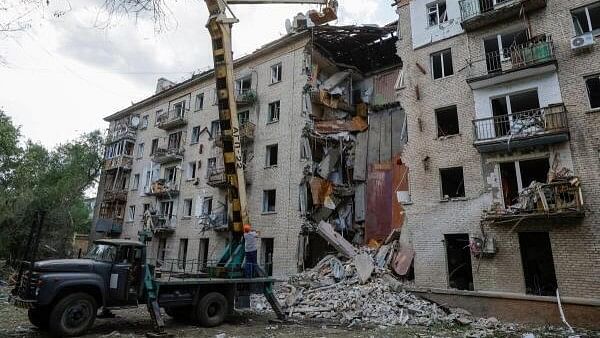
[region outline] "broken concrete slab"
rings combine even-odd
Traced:
[[[396,254],[393,261],[392,266],[393,271],[400,276],[403,276],[407,274],[414,258],[415,252],[413,248],[406,244],[401,244],[400,249]]]
[[[342,254],[347,257],[351,258],[357,255],[357,252],[353,245],[343,238],[343,236],[338,233],[333,229],[332,225],[324,221],[321,221],[318,226],[316,232],[326,240],[330,244],[335,248]]]
[[[355,256],[353,260],[353,263],[356,269],[359,279],[362,284],[366,283],[370,278],[373,272],[375,267],[373,263],[373,260],[369,254],[365,253],[360,254]]]

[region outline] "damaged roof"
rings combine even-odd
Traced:
[[[396,44],[398,40],[396,26],[392,24],[383,27],[371,26],[330,26],[328,25],[312,27],[313,43],[318,50],[326,56],[330,58],[340,66],[355,67],[365,74],[378,70],[395,66],[402,66],[401,58],[397,55]]]

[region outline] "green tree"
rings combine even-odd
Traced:
[[[41,145],[28,141],[22,149],[18,147],[20,134],[9,119],[0,119],[0,130],[17,130],[12,133],[13,138],[7,137],[2,139],[3,144],[1,157],[13,150],[11,157],[12,166],[1,173],[6,182],[0,188],[0,256],[12,258],[21,257],[24,252],[29,232],[38,215],[44,214],[45,218],[41,237],[39,255],[44,256],[65,256],[70,252],[73,233],[77,229],[85,230],[88,220],[88,211],[83,202],[84,191],[94,183],[99,174],[101,166],[103,141],[99,131],[88,133],[73,141],[61,145],[50,151]],[[17,150],[11,144],[16,144]]]

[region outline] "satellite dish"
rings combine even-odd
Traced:
[[[131,126],[135,128],[137,128],[139,126],[140,122],[140,117],[138,116],[133,116],[131,119]]]
[[[288,19],[290,18],[286,19],[285,24],[286,32],[289,34],[291,34],[293,31],[292,25],[290,19]]]

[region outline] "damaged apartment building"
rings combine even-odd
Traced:
[[[326,255],[337,251],[317,234],[319,224],[329,225],[331,230],[357,244],[380,241],[388,235],[391,228],[399,226],[403,216],[400,203],[391,204],[402,184],[403,165],[398,156],[404,135],[405,117],[396,99],[395,86],[402,63],[396,51],[396,26],[307,26],[306,19],[299,13],[287,35],[234,62],[236,94],[245,169],[250,222],[260,233],[258,261],[273,275],[284,276],[312,266]],[[160,261],[177,260],[179,268],[187,269],[185,261],[196,261],[199,267],[219,258],[229,239],[228,225],[227,184],[223,169],[222,146],[213,71],[206,71],[178,84],[160,78],[155,94],[105,118],[109,124],[104,167],[99,187],[92,237],[113,237],[136,240],[138,231],[150,224],[154,235],[150,244],[150,258]]]
[[[398,15],[398,53],[404,64],[397,83],[398,97],[407,118],[407,141],[400,156],[408,171],[408,193],[402,201],[406,219],[402,229],[402,244],[414,259],[414,284],[417,289],[428,290],[432,298],[448,302],[453,295],[480,296],[478,302],[512,299],[516,301],[504,309],[515,318],[521,314],[517,300],[537,300],[540,309],[555,298],[558,290],[565,303],[583,307],[600,305],[600,257],[598,253],[600,142],[597,136],[600,123],[600,50],[597,37],[600,32],[600,1],[517,0],[399,0],[396,4]]]

